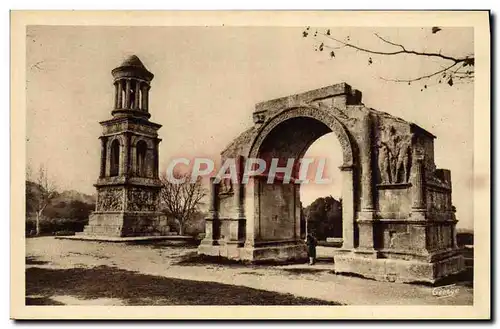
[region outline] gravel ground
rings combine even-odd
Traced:
[[[173,247],[157,245],[141,245],[65,240],[59,240],[52,237],[26,239],[26,302],[30,305],[320,305],[473,305],[473,290],[470,284],[456,284],[457,295],[445,298],[438,298],[432,294],[433,288],[428,286],[381,282],[360,278],[333,274],[333,265],[327,262],[319,262],[316,266],[300,265],[288,265],[274,266],[266,265],[216,264],[200,261],[195,248]],[[317,251],[321,258],[321,248]]]

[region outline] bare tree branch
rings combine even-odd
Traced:
[[[374,35],[384,42],[394,46],[398,46],[398,47],[402,48],[403,51],[407,51],[406,50],[404,46],[400,44],[394,43],[382,37],[376,33],[374,33]]]
[[[420,56],[433,57],[438,57],[443,59],[452,61],[458,63],[463,62],[468,58],[466,57],[462,58],[458,58],[437,53],[427,52],[420,52],[413,50],[408,50],[401,45],[395,44],[384,39],[377,35],[376,36],[387,43],[396,46],[402,47],[402,50],[387,52],[389,51],[379,51],[361,47],[348,42],[343,41],[325,33],[321,33],[321,35],[329,39],[342,44],[348,47],[364,52],[372,54],[381,55],[387,55],[391,56],[394,55],[407,54]]]
[[[421,76],[416,78],[410,79],[388,79],[381,77],[379,78],[385,81],[398,82],[413,82],[429,78],[440,74],[451,69],[452,68],[457,65],[457,63],[453,63],[453,64],[443,69],[430,74]]]
[[[35,68],[39,70],[43,70],[42,66],[41,68],[40,65],[40,64],[44,63],[43,59],[42,61],[38,61],[38,62],[32,65],[31,64],[31,69]]]
[[[41,227],[40,223],[43,213],[46,208],[55,197],[57,195],[55,182],[49,177],[48,170],[44,165],[40,165],[38,173],[36,179],[36,183],[40,189],[36,206],[36,234],[40,235],[41,231]]]
[[[202,199],[206,196],[206,191],[203,185],[200,177],[193,183],[190,176],[185,174],[174,175],[179,178],[184,179],[184,183],[177,183],[170,180],[164,173],[161,177],[163,187],[160,193],[161,203],[165,211],[172,216],[178,221],[180,229],[178,234],[183,235],[184,233],[184,225],[190,220],[200,204]]]
[[[443,78],[451,86],[453,86],[453,79],[468,81],[474,79],[474,72],[475,60],[474,55],[454,56],[447,54],[442,54],[440,50],[436,52],[419,51],[409,48],[403,44],[395,42],[374,32],[374,36],[390,47],[394,47],[394,50],[379,50],[366,47],[351,42],[348,35],[344,40],[331,35],[331,30],[329,29],[324,32],[314,31],[313,39],[318,43],[315,48],[316,51],[322,51],[326,49],[330,49],[330,58],[336,57],[334,50],[345,48],[350,48],[363,53],[381,56],[390,56],[407,55],[418,56],[432,59],[436,62],[445,61],[446,65],[440,65],[440,68],[426,74],[411,78],[388,78],[380,77],[381,80],[401,83],[405,82],[409,84],[413,82],[430,79],[439,77],[439,84]],[[308,26],[303,32],[303,37],[307,37],[311,31]],[[434,27],[431,32],[434,34],[442,30],[440,27]],[[368,60],[368,66],[374,62],[371,56]],[[428,82],[423,88],[427,88]]]

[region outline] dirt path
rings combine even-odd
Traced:
[[[230,289],[226,290],[227,300],[234,299],[241,304],[253,299],[256,304],[258,299],[263,304],[270,300],[280,304],[301,303],[318,303],[318,300],[329,302],[353,305],[471,305],[473,301],[472,287],[458,285],[458,294],[447,298],[438,298],[432,294],[433,288],[425,286],[382,282],[333,274],[327,264],[310,267],[306,265],[272,266],[253,266],[206,264],[197,262],[196,248],[165,247],[150,245],[131,245],[82,241],[60,240],[49,237],[28,239],[26,251],[28,259],[27,269],[63,270],[80,269],[113,268],[148,276],[147,280],[154,278],[165,278],[196,282],[206,282],[202,287],[217,284],[233,286],[238,289],[249,288],[254,290],[236,292],[249,297],[239,299],[230,293]],[[123,301],[123,295],[117,299],[108,294],[96,294],[105,299],[90,301],[94,304],[97,302],[108,305],[120,305]],[[259,296],[267,291],[284,295],[291,294],[297,298],[305,298],[310,300],[294,300],[270,295],[261,300]],[[72,296],[57,296],[56,301],[65,304],[73,304],[77,303]],[[164,300],[165,303],[187,302],[196,304],[196,298],[183,300]],[[127,274],[115,272],[111,275],[121,275],[126,280],[132,280]],[[194,293],[201,303],[209,303],[198,293]],[[206,294],[217,293],[218,288],[213,292],[205,291]],[[194,291],[200,291],[199,283]],[[171,281],[157,283],[171,284]]]

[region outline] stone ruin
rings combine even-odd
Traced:
[[[450,170],[436,168],[434,160],[434,135],[413,123],[367,107],[361,101],[361,92],[343,83],[257,104],[253,116],[254,125],[239,136],[221,153],[222,159],[237,158],[239,163],[250,158],[301,159],[310,145],[323,135],[333,131],[342,147],[342,236],[339,248],[330,248],[337,273],[354,273],[379,280],[408,282],[415,281],[434,282],[441,278],[461,272],[464,268],[464,260],[457,246],[455,209],[451,199],[452,188]],[[95,186],[97,190],[96,208],[82,234],[89,236],[128,237],[163,235],[168,232],[167,220],[159,211],[159,194],[162,185],[158,175],[160,125],[149,120],[149,89],[153,76],[136,56],[132,56],[113,71],[115,96],[111,119],[102,122],[100,174]],[[267,183],[264,174],[251,177],[248,184],[212,181],[210,185],[210,215],[206,220],[206,236],[197,249],[200,254],[251,262],[274,261],[301,261],[307,258],[301,222],[300,184]]]
[[[455,209],[451,200],[452,187],[450,170],[437,169],[434,160],[434,142],[435,136],[417,125],[383,112],[366,107],[361,101],[361,93],[345,83],[341,83],[296,95],[275,99],[257,104],[253,116],[254,125],[239,136],[221,153],[222,159],[235,158],[242,160],[250,158],[301,158],[312,143],[325,134],[333,131],[339,140],[342,149],[343,163],[340,168],[342,175],[342,231],[341,248],[331,248],[336,273],[354,273],[379,280],[406,282],[418,281],[433,282],[441,278],[461,272],[464,268],[464,261],[457,246]],[[199,254],[252,262],[273,261],[298,261],[306,259],[307,255],[300,223],[300,184],[266,184],[266,175],[258,175],[250,178],[249,184],[214,183],[210,187],[210,215],[206,220],[206,235],[198,249]]]
[[[158,175],[159,151],[159,144],[161,140],[157,135],[161,125],[150,121],[149,104],[150,83],[153,78],[153,74],[147,70],[138,57],[132,55],[118,67],[112,70],[115,90],[114,106],[111,119],[100,122],[103,130],[100,140],[101,146],[100,174],[95,186],[97,190],[96,211],[91,214],[88,225],[84,229],[83,235],[94,236],[121,237],[152,236],[163,235],[168,232],[167,220],[159,211],[159,194],[162,185]]]

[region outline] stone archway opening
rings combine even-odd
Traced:
[[[147,145],[145,141],[141,140],[137,143],[136,150],[137,154],[136,155],[137,171],[137,175],[140,177],[146,177],[146,172],[147,158],[146,160],[147,152]]]
[[[301,238],[305,238],[307,233],[312,232],[321,243],[322,245],[334,247],[341,247],[343,239],[342,214],[342,177],[340,169],[343,163],[342,150],[341,146],[335,133],[331,132],[322,136],[313,142],[308,148],[304,154],[304,158],[313,163],[309,166],[308,174],[309,182],[300,184],[300,200],[303,213],[301,215]],[[324,180],[319,182],[317,178]]]
[[[343,239],[342,216],[342,209],[339,202],[342,194],[343,185],[339,167],[343,164],[344,158],[343,151],[337,136],[326,123],[317,118],[299,115],[282,121],[268,132],[258,149],[257,156],[267,162],[267,168],[272,167],[272,161],[277,159],[278,167],[285,168],[289,165],[290,158],[294,160],[294,165],[291,184],[280,180],[279,172],[271,184],[269,180],[269,172],[265,173],[264,177],[259,180],[256,195],[258,202],[258,216],[261,224],[256,235],[257,239],[273,241],[303,239],[307,232],[313,233],[326,243],[326,237],[332,246],[341,247]],[[316,218],[316,223],[309,227],[304,223],[305,219],[302,202],[307,200],[309,204],[316,200],[315,196],[326,198],[332,209],[327,209],[328,213],[336,212],[337,217],[337,223],[327,223],[326,213],[318,214],[322,219]],[[336,203],[333,202],[332,195],[337,196]],[[330,190],[334,184],[338,190]],[[328,158],[336,160],[330,164]]]
[[[110,172],[110,176],[116,176],[119,174],[120,156],[120,144],[117,138],[112,142],[111,147],[111,155]]]

